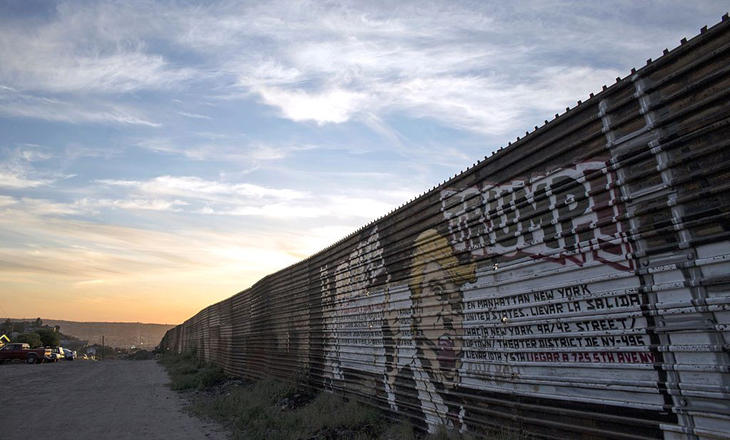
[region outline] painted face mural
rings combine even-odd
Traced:
[[[382,319],[384,305],[380,299],[388,279],[383,257],[383,251],[378,235],[377,228],[373,228],[337,266],[331,268],[326,265],[320,268],[320,287],[323,297],[323,328],[327,337],[324,345],[324,383],[327,388],[339,388],[357,389],[371,387],[371,377],[381,377],[384,360],[384,346],[382,332],[379,324]]]
[[[462,321],[461,306],[461,296],[457,286],[448,278],[448,274],[437,262],[431,262],[426,265],[421,290],[422,295],[414,298],[413,323],[415,337],[424,359],[425,366],[430,368],[435,376],[435,380],[448,386],[457,382],[458,368],[460,367],[461,345],[460,335],[457,330],[461,328]]]
[[[411,325],[418,356],[424,369],[439,387],[452,388],[458,385],[459,379],[458,373],[461,366],[463,326],[463,295],[460,288],[467,282],[474,281],[475,268],[473,264],[460,264],[447,241],[432,229],[419,234],[415,242],[415,252],[411,268],[411,287],[412,318]]]

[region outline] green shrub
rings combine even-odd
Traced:
[[[21,343],[25,343],[29,344],[31,348],[40,347],[42,344],[40,336],[37,333],[33,332],[31,333],[27,333],[21,334],[16,337],[13,342]]]
[[[264,439],[283,440],[304,438],[309,439],[359,438],[366,439],[379,438],[379,434],[385,431],[387,426],[378,410],[330,393],[320,393],[311,398],[308,391],[301,390],[294,383],[272,379],[265,379],[235,387],[227,393],[210,398],[198,399],[193,406],[193,412],[231,425],[236,439]],[[287,402],[298,399],[304,403],[289,409]]]
[[[198,388],[207,388],[215,385],[222,382],[226,379],[226,375],[219,367],[215,366],[206,366],[200,370],[197,374],[199,381]]]
[[[36,331],[40,337],[41,343],[46,347],[50,346],[55,347],[60,344],[60,334],[52,329],[43,328]]]
[[[193,351],[177,355],[167,352],[160,357],[160,363],[166,367],[171,377],[171,387],[176,390],[203,390],[207,392],[195,394],[191,408],[194,414],[218,421],[231,429],[234,439],[260,440],[290,440],[295,439],[318,440],[344,439],[427,440],[469,440],[477,437],[443,429],[428,435],[416,431],[408,421],[392,422],[378,409],[326,392],[313,393],[298,386],[297,382],[272,379],[263,379],[251,382],[228,382],[219,387],[210,388],[225,381],[226,377],[220,368],[198,360]],[[510,440],[524,437],[495,435],[495,439]]]
[[[166,368],[171,379],[171,389],[176,390],[201,389],[213,386],[225,380],[226,376],[222,369],[212,364],[200,361],[196,357],[194,352],[187,352],[180,355],[166,353],[161,357],[159,362]]]

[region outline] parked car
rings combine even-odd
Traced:
[[[24,361],[30,364],[52,360],[54,357],[50,349],[41,348],[31,349],[28,343],[11,343],[3,346],[0,350],[0,363],[5,361],[20,360]]]
[[[53,357],[52,362],[56,362],[60,360],[65,359],[65,355],[62,347],[52,347],[51,350]]]
[[[64,348],[62,348],[64,355],[66,360],[75,360],[77,357],[77,353],[76,351]]]

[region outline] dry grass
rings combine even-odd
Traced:
[[[329,393],[321,393],[314,395],[304,393],[293,384],[271,379],[256,382],[241,384],[218,395],[197,398],[193,405],[193,410],[196,414],[214,419],[230,426],[234,434],[233,439],[267,439],[278,440],[301,439],[377,439],[389,426],[383,419],[379,411],[351,400],[346,400]]]
[[[167,368],[171,378],[171,388],[177,390],[197,390],[192,397],[191,412],[201,417],[215,420],[231,430],[233,440],[260,440],[331,440],[340,439],[363,440],[379,439],[392,440],[472,440],[480,437],[443,429],[427,435],[417,430],[407,421],[392,421],[380,410],[328,392],[314,392],[299,387],[296,382],[289,382],[273,379],[250,381],[227,378],[220,368],[197,360],[194,353],[185,353],[181,355],[164,354],[160,359],[160,363]],[[516,440],[524,437],[496,433],[489,439],[502,440]]]
[[[218,367],[198,360],[194,353],[184,353],[181,355],[165,354],[160,358],[160,362],[167,370],[171,379],[170,387],[174,390],[203,389],[224,381],[226,377],[222,370]]]

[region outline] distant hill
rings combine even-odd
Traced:
[[[80,322],[48,319],[42,318],[43,323],[52,326],[59,326],[61,333],[85,340],[90,344],[100,344],[104,335],[105,345],[114,347],[127,348],[133,346],[145,348],[157,346],[166,332],[175,325],[164,324],[133,323],[113,322]]]

